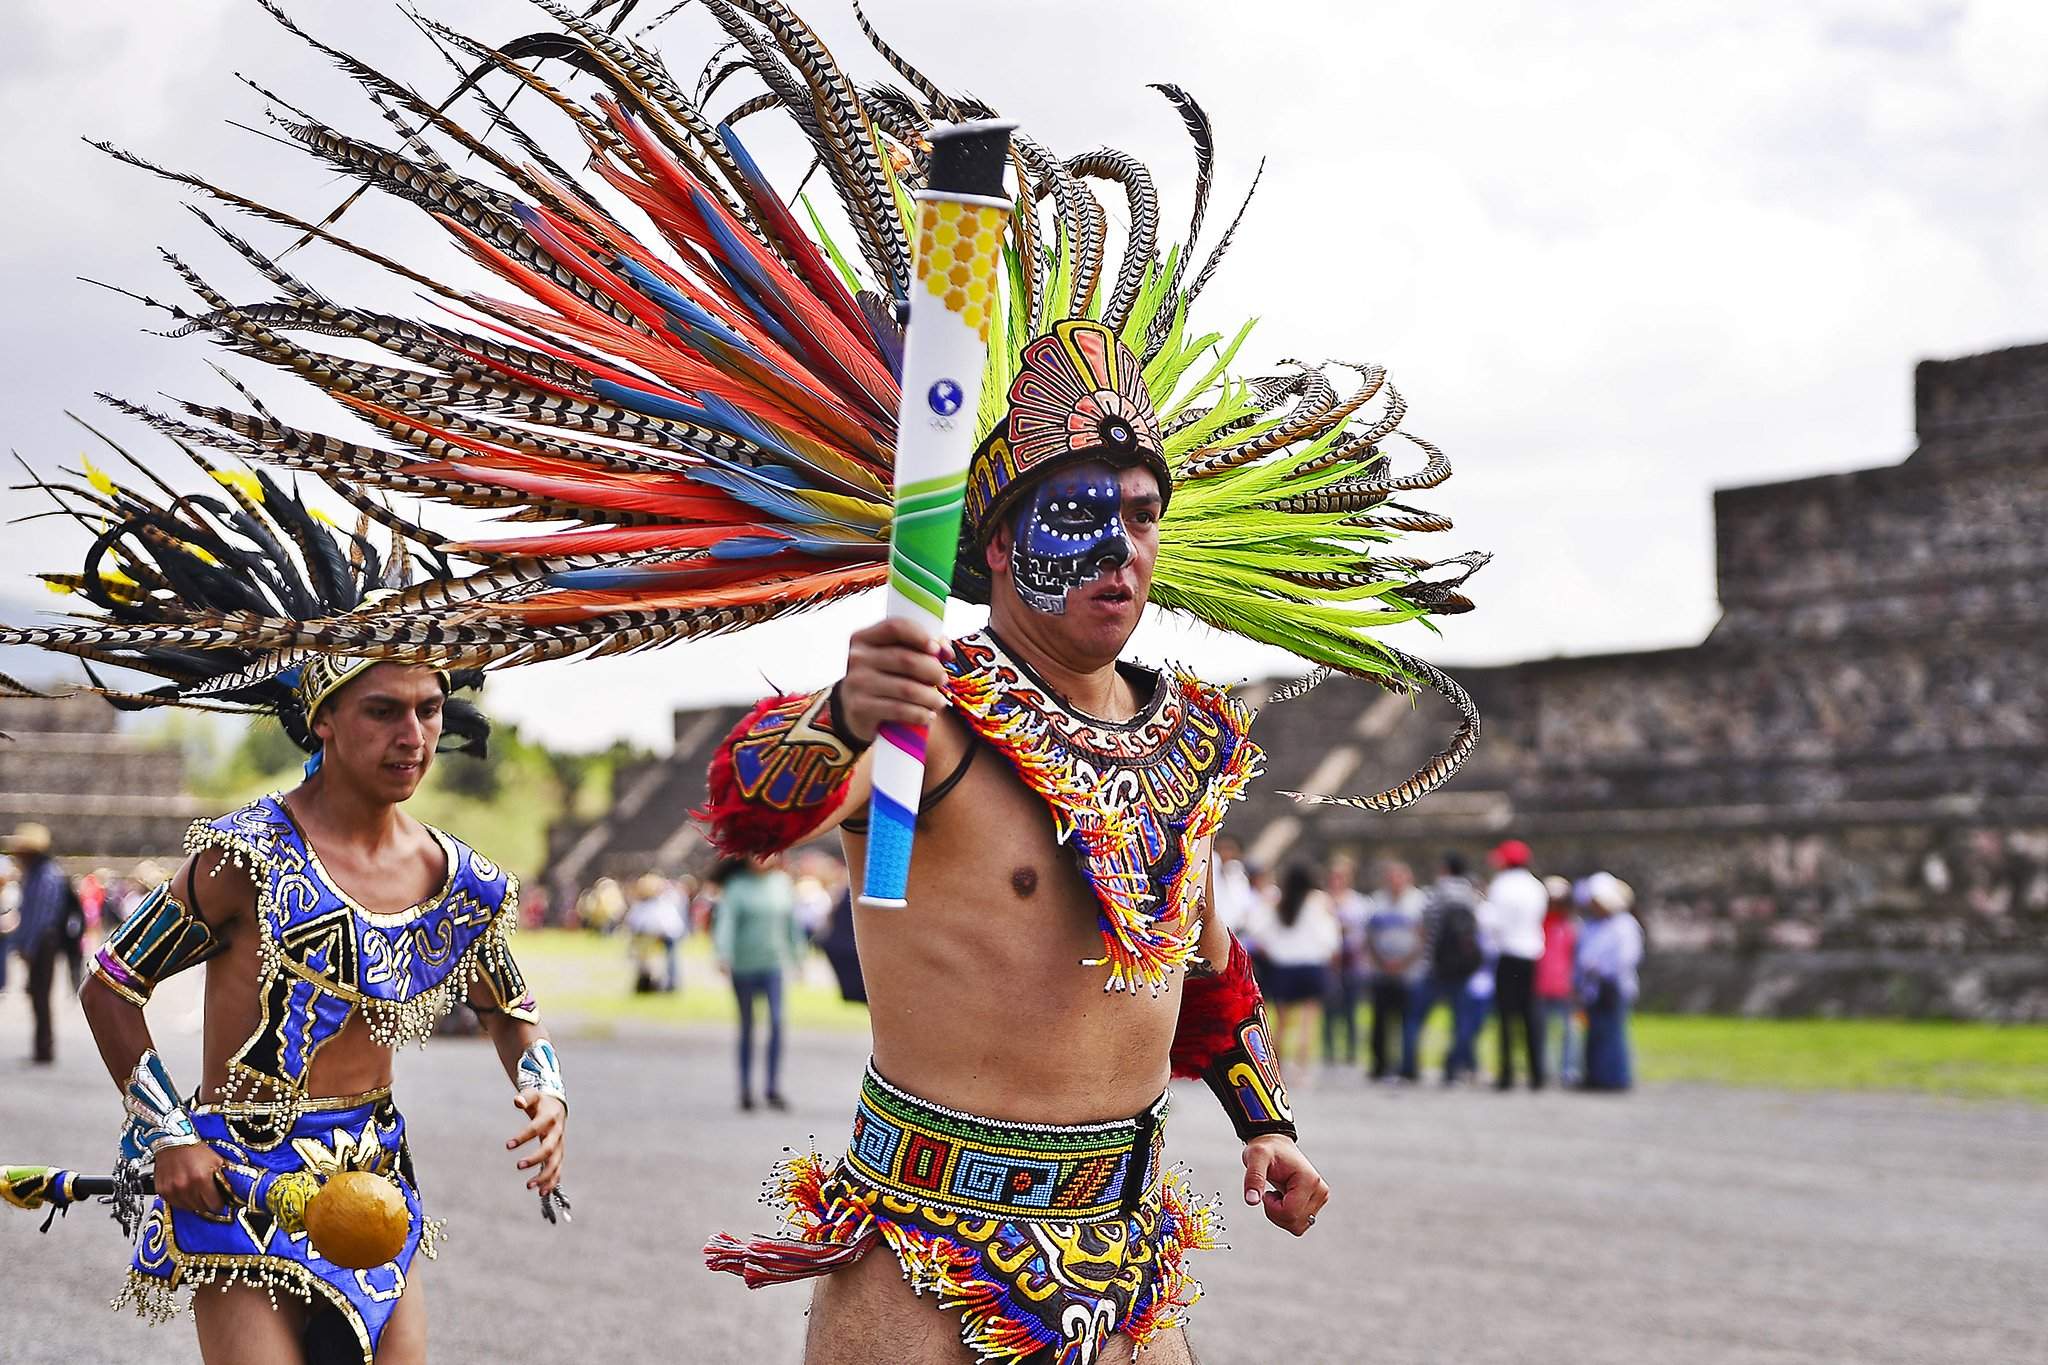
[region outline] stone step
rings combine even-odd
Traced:
[[[42,822],[53,826],[58,819],[121,818],[135,820],[167,820],[185,821],[217,813],[216,804],[182,793],[99,793],[85,794],[0,790],[0,819],[17,816],[29,819],[45,816]]]
[[[66,745],[61,747],[0,743],[0,792],[55,792],[85,789],[102,793],[126,793],[146,799],[156,793],[179,793],[184,785],[184,757],[176,750],[108,745]]]
[[[28,734],[54,731],[113,734],[118,728],[121,714],[100,698],[87,696],[44,698],[0,697],[0,731],[13,735],[18,739]]]
[[[111,752],[177,752],[176,747],[147,736],[110,732],[74,730],[25,730],[12,733],[12,742],[0,748],[0,754],[12,748],[41,751]]]

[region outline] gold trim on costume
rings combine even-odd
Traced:
[[[432,825],[421,823],[442,849],[446,865],[445,875],[437,891],[428,897],[400,911],[380,912],[369,910],[353,898],[326,869],[310,837],[289,808],[282,793],[272,793],[271,797],[302,845],[310,868],[343,904],[375,926],[382,928],[398,927],[411,922],[448,899],[459,872],[459,855],[450,836]]]
[[[276,1027],[271,1018],[272,981],[293,976],[349,1002],[368,1025],[373,1042],[394,1052],[408,1043],[423,1043],[454,1005],[465,1000],[485,970],[485,958],[510,957],[509,935],[518,928],[519,884],[509,873],[504,896],[490,923],[438,985],[400,1001],[384,1001],[350,990],[295,964],[269,930],[277,908],[271,881],[272,861],[247,837],[202,820],[193,822],[183,844],[188,855],[214,848],[249,875],[257,896],[260,1020],[227,1063],[228,1078],[211,1108],[240,1127],[255,1123],[278,1135],[266,1141],[256,1133],[240,1134],[254,1150],[273,1151],[312,1101],[277,1078],[250,1066],[245,1059]],[[350,912],[360,914],[380,928],[406,924],[448,897],[460,872],[460,852],[452,838],[430,824],[425,826],[441,845],[449,862],[439,896],[395,915],[380,915],[362,908],[335,883],[277,791],[266,798],[281,812],[308,858],[308,865]],[[311,1011],[302,1019],[308,1074],[319,1048],[310,1045]],[[275,1100],[244,1097],[244,1090],[282,1092]]]

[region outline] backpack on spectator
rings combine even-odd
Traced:
[[[75,883],[67,875],[63,878],[64,896],[64,913],[59,922],[58,931],[63,942],[77,943],[82,939],[87,927],[85,911]]]
[[[1483,965],[1477,916],[1470,904],[1455,902],[1444,907],[1435,939],[1432,954],[1431,972],[1440,980],[1461,981],[1469,977]]]

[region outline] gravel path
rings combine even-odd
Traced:
[[[1958,1362],[2036,1365],[2048,1357],[2041,1275],[2048,1253],[2048,1108],[1955,1104],[1916,1098],[1655,1087],[1626,1098],[1371,1089],[1353,1072],[1331,1072],[1297,1091],[1307,1145],[1337,1193],[1313,1235],[1295,1242],[1241,1208],[1229,1210],[1234,1250],[1201,1259],[1208,1296],[1196,1313],[1194,1341],[1205,1365],[1262,1365],[1276,1361],[1494,1365],[1794,1365]],[[757,1184],[784,1145],[837,1149],[863,1052],[857,1039],[802,1038],[791,1061],[792,1114],[736,1113],[727,1036],[709,1032],[569,1040],[562,1049],[575,1107],[570,1176],[577,1221],[565,1231],[543,1227],[501,1149],[515,1116],[494,1059],[481,1040],[447,1040],[401,1058],[399,1084],[430,1209],[450,1221],[451,1245],[420,1275],[433,1304],[435,1355],[440,1361],[767,1364],[797,1359],[806,1293],[796,1286],[756,1292],[702,1269],[698,1250],[708,1232],[764,1228]],[[106,1311],[125,1252],[111,1223],[82,1209],[40,1238],[35,1217],[0,1208],[0,1269],[8,1285],[0,1358],[21,1365],[197,1361],[188,1326],[152,1328]],[[110,1151],[117,1108],[74,1007],[67,1006],[56,1069],[23,1067],[29,1021],[18,987],[0,999],[0,1160],[93,1165]],[[1204,1090],[1177,1094],[1171,1146],[1203,1189],[1233,1191],[1238,1167],[1230,1131]],[[197,1074],[194,996],[168,988],[152,1013],[176,1077]]]

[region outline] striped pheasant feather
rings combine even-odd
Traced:
[[[318,650],[500,667],[652,647],[807,610],[885,580],[901,338],[894,308],[910,281],[909,196],[924,180],[932,124],[996,112],[926,75],[922,55],[883,41],[869,12],[855,11],[891,82],[859,83],[783,0],[701,0],[628,27],[634,0],[607,0],[583,14],[559,0],[531,0],[549,26],[508,37],[468,35],[426,14],[414,18],[434,54],[463,73],[441,102],[303,26],[275,0],[259,0],[270,16],[358,86],[377,118],[333,123],[262,85],[275,135],[354,187],[340,209],[281,204],[101,143],[109,153],[247,221],[232,227],[194,208],[257,284],[246,291],[165,252],[190,301],[140,300],[170,316],[171,335],[197,336],[319,389],[350,422],[331,432],[279,418],[230,375],[231,396],[107,401],[190,451],[216,481],[200,496],[53,481],[54,495],[95,534],[84,571],[51,577],[89,609],[66,624],[0,631],[0,642],[32,643],[167,678],[158,699],[260,705],[270,672]],[[1398,501],[1450,476],[1441,451],[1405,430],[1407,403],[1378,364],[1294,361],[1269,376],[1238,373],[1250,324],[1207,330],[1194,316],[1251,199],[1212,241],[1204,238],[1219,149],[1208,115],[1179,86],[1157,85],[1195,152],[1186,234],[1167,241],[1153,169],[1114,147],[1062,154],[1020,131],[1014,155],[1017,189],[977,438],[998,422],[1023,346],[1064,318],[1099,318],[1139,356],[1177,478],[1154,579],[1157,604],[1384,686],[1442,691],[1465,718],[1444,760],[1376,803],[1401,804],[1454,769],[1476,733],[1476,715],[1453,681],[1379,639],[1383,627],[1471,608],[1461,587],[1484,556],[1431,560],[1389,547],[1449,521]],[[345,215],[364,194],[402,204],[484,272],[481,288],[438,279],[418,241],[372,246]],[[417,317],[338,299],[286,250],[303,244],[353,255],[421,294]],[[678,10],[698,11],[722,40],[691,83],[645,37]],[[286,486],[244,464],[325,483],[355,508],[363,530],[334,536]],[[786,115],[809,155],[773,176],[740,135],[746,119]],[[396,508],[394,496],[465,510],[460,530]],[[371,527],[396,541],[383,557],[369,548]]]

